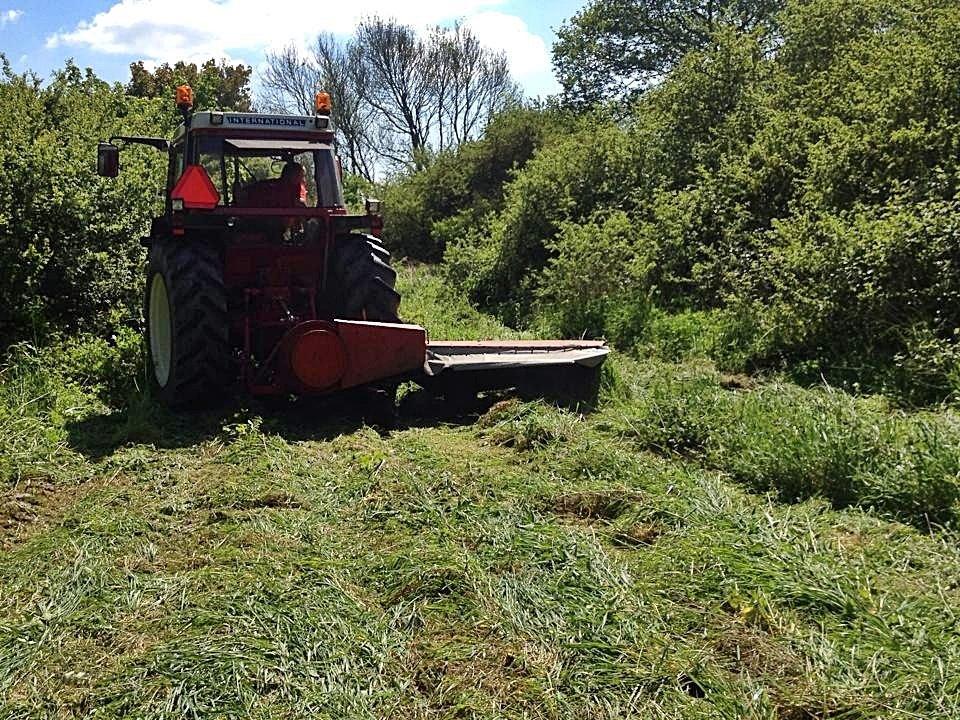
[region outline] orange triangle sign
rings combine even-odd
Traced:
[[[183,199],[184,208],[195,209],[214,209],[220,201],[220,196],[205,169],[200,165],[188,165],[171,192],[171,199]]]

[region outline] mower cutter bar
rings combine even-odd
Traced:
[[[534,340],[530,341],[444,341],[428,343],[424,370],[428,376],[435,377],[443,373],[454,373],[494,371],[527,368],[540,368],[575,365],[587,368],[597,368],[603,363],[609,353],[609,349],[603,342],[591,341],[551,341]]]
[[[523,397],[531,398],[540,397],[551,398],[562,402],[589,405],[595,403],[600,379],[600,368],[609,353],[609,348],[600,341],[440,341],[428,343],[421,384],[450,399],[475,397],[480,392],[514,389]]]

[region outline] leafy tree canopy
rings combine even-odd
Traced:
[[[121,84],[110,84],[69,61],[45,85],[34,73],[15,74],[0,54],[0,164],[5,169],[0,175],[0,348],[19,339],[41,340],[52,332],[84,330],[108,335],[118,324],[137,324],[143,250],[138,241],[149,227],[149,219],[163,208],[157,192],[163,185],[166,155],[138,146],[123,153],[123,172],[115,180],[96,177],[96,143],[115,134],[170,135],[175,119],[166,102],[128,96]]]
[[[141,60],[130,65],[131,78],[127,86],[127,93],[135,97],[173,99],[176,86],[186,83],[190,85],[194,91],[196,107],[202,109],[211,108],[247,111],[253,109],[250,88],[251,67],[241,64],[231,66],[222,60],[209,59],[199,67],[194,63],[177,62],[173,65],[164,63],[151,72]]]
[[[729,25],[741,31],[748,31],[769,21],[783,6],[783,0],[592,0],[558,30],[558,40],[553,47],[553,65],[568,100],[588,105],[611,100],[626,100],[640,92],[653,81],[662,78],[687,52],[705,47],[721,25]]]

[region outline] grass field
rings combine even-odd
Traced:
[[[331,406],[303,405],[271,409],[242,405],[199,417],[170,416],[131,389],[137,374],[136,338],[124,336],[114,343],[69,343],[56,350],[17,350],[0,383],[0,717],[515,718],[960,718],[960,539],[954,529],[960,483],[960,421],[951,410],[904,415],[878,398],[854,398],[827,388],[803,389],[771,379],[721,376],[705,363],[668,364],[617,356],[605,373],[600,408],[589,414],[503,398],[477,417],[408,414],[386,435]],[[412,267],[402,272],[405,317],[428,324],[436,337],[512,335],[444,290],[437,274]]]

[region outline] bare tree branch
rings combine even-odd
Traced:
[[[333,101],[333,119],[341,152],[349,171],[371,179],[377,170],[424,166],[433,152],[449,150],[478,136],[494,113],[520,98],[518,86],[511,80],[506,56],[483,47],[466,25],[458,24],[451,28],[434,28],[424,40],[409,26],[374,17],[361,22],[352,38],[342,41],[329,34],[318,36],[311,55],[305,56],[292,46],[267,57],[267,68],[262,77],[261,107],[281,111],[313,112],[314,94],[320,88],[330,91]]]

